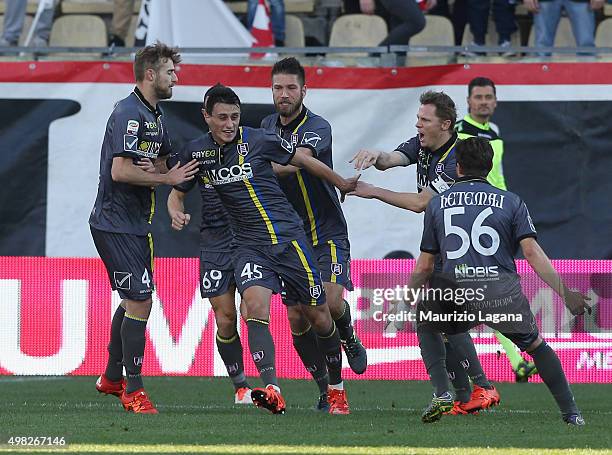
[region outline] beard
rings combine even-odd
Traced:
[[[290,117],[300,110],[303,102],[304,97],[303,96],[297,99],[295,103],[290,105],[281,105],[277,103],[275,106],[278,113],[285,117]]]
[[[154,87],[155,94],[158,99],[161,100],[170,99],[172,96],[172,87],[163,88],[156,84]]]

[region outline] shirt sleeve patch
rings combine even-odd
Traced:
[[[138,137],[134,135],[126,134],[124,136],[124,151],[129,152],[138,152]]]

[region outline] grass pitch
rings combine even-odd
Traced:
[[[80,453],[205,453],[209,454],[270,453],[280,454],[347,453],[372,454],[445,454],[498,453],[511,454],[576,453],[612,453],[612,384],[577,384],[572,387],[588,426],[580,428],[569,427],[562,422],[555,403],[543,384],[498,384],[503,403],[498,408],[475,416],[447,416],[437,423],[425,425],[420,422],[420,412],[431,396],[431,387],[426,382],[374,381],[353,381],[346,384],[351,410],[351,416],[332,416],[318,413],[312,409],[318,394],[313,382],[282,380],[281,386],[288,405],[286,415],[276,416],[254,407],[234,406],[232,388],[226,378],[165,377],[145,379],[147,389],[161,414],[155,416],[130,414],[123,411],[117,398],[99,395],[94,389],[94,377],[2,377],[0,381],[0,452],[50,451]],[[7,445],[9,438],[18,436],[64,437],[68,446],[58,448]],[[250,383],[256,387],[260,381],[254,378]]]

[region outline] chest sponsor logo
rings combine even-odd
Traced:
[[[144,122],[146,129],[151,130],[157,130],[157,123],[155,122]]]
[[[298,142],[298,134],[296,133],[292,133],[291,136],[290,141],[291,139],[291,144],[295,146]]]
[[[342,264],[338,263],[331,263],[331,271],[334,275],[338,276],[342,274]]]
[[[435,172],[438,174],[442,173],[444,169],[444,165],[443,163],[440,163],[436,164]]]
[[[317,147],[318,142],[322,140],[321,136],[314,132],[305,132],[303,137],[302,140],[302,144],[310,145],[311,146],[315,148]]]
[[[200,164],[209,165],[215,164],[217,159],[218,154],[216,149],[212,149],[210,150],[191,151],[191,155],[192,159],[199,160]]]
[[[217,169],[212,169],[207,171],[207,175],[212,185],[221,185],[240,181],[252,178],[253,174],[251,163],[245,163],[241,165],[234,165],[230,167],[225,167]]]
[[[141,156],[148,158],[157,158],[162,145],[161,142],[147,141],[141,141],[137,148],[136,153]]]
[[[497,280],[499,276],[498,266],[470,266],[466,264],[455,265],[455,277],[458,282],[463,281],[481,280],[486,281]]]
[[[237,144],[237,150],[239,155],[243,157],[245,157],[247,156],[249,152],[249,148],[248,143],[241,143]]]
[[[139,129],[139,122],[136,120],[128,120],[126,129],[126,133],[129,135],[136,135]]]

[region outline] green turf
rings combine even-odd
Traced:
[[[420,410],[427,404],[431,391],[429,384],[423,382],[373,381],[354,381],[347,384],[351,416],[323,415],[312,410],[317,394],[314,384],[304,381],[280,381],[288,406],[286,416],[274,416],[253,407],[233,406],[232,389],[227,379],[174,377],[146,378],[147,389],[161,414],[154,416],[128,414],[121,409],[118,398],[96,394],[93,377],[20,378],[0,377],[0,444],[6,442],[10,436],[64,436],[73,450],[82,453],[113,451],[121,453],[134,446],[143,453],[165,452],[236,453],[325,453],[327,447],[335,453],[349,453],[351,446],[361,448],[359,453],[472,453],[469,449],[441,451],[435,448],[472,448],[473,453],[484,453],[482,448],[507,448],[502,453],[543,453],[542,449],[585,449],[608,450],[612,445],[612,385],[573,385],[574,393],[587,423],[587,427],[575,428],[563,424],[553,399],[543,384],[499,384],[498,388],[502,396],[502,406],[476,416],[446,416],[439,422],[427,425],[420,423]]]

